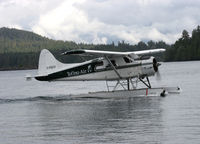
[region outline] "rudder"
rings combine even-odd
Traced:
[[[45,49],[43,49],[40,54],[39,58],[38,73],[40,75],[46,75],[54,72],[59,69],[64,65],[56,59],[49,50]]]

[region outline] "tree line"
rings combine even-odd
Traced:
[[[32,32],[14,29],[4,28],[0,28],[0,70],[17,69],[30,69],[37,68],[39,56],[40,51],[45,48],[51,51],[55,56],[58,59],[62,62],[68,63],[75,62],[79,62],[83,61],[83,58],[78,56],[61,56],[60,54],[65,51],[75,49],[89,49],[98,50],[121,51],[132,51],[152,49],[161,48],[165,48],[166,52],[163,54],[156,55],[160,60],[165,61],[173,61],[196,60],[200,60],[200,26],[196,26],[198,27],[192,31],[191,38],[186,30],[183,30],[182,35],[175,43],[171,45],[167,44],[163,41],[155,42],[154,41],[142,42],[142,41],[135,45],[132,45],[123,41],[119,41],[116,45],[114,42],[110,44],[96,44],[98,45],[91,44],[77,43],[70,41],[63,41],[53,40],[39,35]],[[85,59],[89,59],[88,57],[84,58]]]
[[[180,38],[173,44],[168,48],[166,53],[165,54],[165,61],[183,61],[196,60],[200,60],[200,26],[196,26],[198,27],[192,31],[192,33],[191,38],[186,30],[183,30],[181,38]]]

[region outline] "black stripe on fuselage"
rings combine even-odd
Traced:
[[[86,74],[95,73],[105,71],[114,70],[110,67],[108,67],[101,69],[96,70],[96,66],[98,62],[90,62],[92,63],[88,63],[83,65],[68,69],[64,70],[49,74],[46,76],[39,76],[35,77],[36,80],[43,81],[51,81],[53,80],[62,78],[67,77],[71,77],[78,76]],[[116,69],[122,69],[131,67],[135,67],[143,65],[148,65],[153,63],[147,63],[143,64],[139,63],[137,64],[132,64],[120,66],[116,66]]]

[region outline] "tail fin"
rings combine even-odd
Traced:
[[[58,61],[47,49],[43,49],[40,54],[39,60],[38,73],[40,75],[46,75],[50,73],[52,73],[61,68],[64,64]]]

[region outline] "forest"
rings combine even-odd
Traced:
[[[165,52],[165,57],[164,61],[183,61],[196,60],[200,60],[200,26],[196,26],[198,27],[192,31],[192,33],[191,38],[186,30],[183,30],[181,38],[180,38],[173,44],[168,48],[166,54]]]
[[[61,56],[60,54],[65,51],[75,49],[93,49],[98,50],[121,51],[133,51],[151,49],[161,48],[165,48],[166,52],[161,55],[157,55],[158,59],[162,61],[181,61],[196,60],[200,60],[200,26],[196,26],[198,27],[192,31],[191,38],[187,31],[183,29],[182,35],[175,43],[170,45],[165,43],[164,41],[160,41],[156,42],[152,41],[144,42],[139,42],[138,44],[132,45],[123,41],[119,41],[116,45],[114,42],[110,44],[96,44],[98,45],[80,43],[78,44],[72,41],[53,40],[46,37],[41,36],[32,32],[22,30],[6,28],[0,28],[0,70],[28,69],[33,69],[37,68],[39,56],[40,51],[45,48],[51,51],[55,56],[58,59],[62,62],[69,63],[74,62],[78,62],[82,61],[82,58],[78,56]]]

